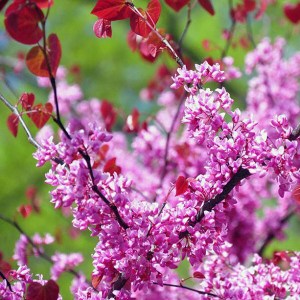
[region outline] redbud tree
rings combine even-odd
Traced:
[[[10,93],[0,91],[1,106],[9,111],[6,123],[8,131],[17,138],[23,130],[32,146],[37,168],[42,167],[52,209],[66,217],[72,238],[85,231],[95,245],[87,257],[69,247],[67,253],[59,251],[60,234],[50,234],[54,222],[48,222],[49,232],[41,234],[38,219],[41,209],[36,188],[31,186],[26,189],[27,202],[16,208],[13,216],[0,212],[0,220],[7,230],[18,232],[19,236],[10,255],[0,255],[0,299],[53,300],[62,299],[60,278],[67,272],[73,277],[69,287],[73,299],[300,299],[300,253],[292,248],[272,252],[271,258],[266,256],[266,250],[273,240],[283,240],[291,219],[299,215],[300,188],[299,103],[300,51],[286,51],[300,21],[300,3],[282,3],[274,0],[215,1],[211,0],[159,0],[141,1],[119,0],[99,0],[90,6],[95,24],[88,29],[101,39],[113,38],[114,24],[123,23],[128,29],[127,38],[123,40],[123,51],[133,51],[143,60],[156,66],[155,74],[139,93],[141,102],[153,104],[154,110],[143,113],[135,107],[129,112],[104,98],[86,99],[79,80],[69,81],[81,75],[79,66],[67,68],[61,65],[61,59],[65,54],[58,32],[51,32],[51,10],[60,1],[42,0],[1,0],[0,8],[4,15],[4,28],[12,43],[23,43],[23,53],[16,58],[3,57],[2,83]],[[230,21],[220,34],[219,42],[208,39],[198,40],[206,55],[195,55],[191,46],[186,47],[190,26],[199,11],[209,17],[209,28],[219,16]],[[253,23],[258,23],[262,31],[265,23],[270,21],[269,11],[280,13],[280,22],[293,31],[284,37],[270,38],[253,30]],[[30,71],[38,90],[47,92],[47,101],[39,98],[39,92],[14,89],[10,83],[7,68],[19,74]],[[186,19],[179,39],[172,35],[172,26],[159,27],[164,14],[171,13],[175,19],[185,11]],[[234,99],[234,83],[243,77],[246,83],[243,99]],[[244,48],[243,64],[237,67],[230,53],[233,48]],[[48,261],[51,271],[45,272],[31,266],[40,261]],[[33,215],[37,215],[34,234],[28,234],[26,227]],[[183,278],[180,268],[189,274]],[[98,54],[91,49],[87,56]],[[114,89],[123,88],[115,84]]]

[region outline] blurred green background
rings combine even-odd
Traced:
[[[126,38],[129,27],[128,20],[113,22],[113,39],[99,39],[95,37],[92,27],[97,18],[89,13],[97,1],[85,0],[54,0],[55,4],[51,10],[47,26],[48,33],[55,32],[59,37],[62,45],[63,53],[61,64],[69,68],[76,65],[82,70],[80,83],[86,99],[94,97],[108,99],[128,113],[133,107],[137,107],[146,114],[156,105],[139,102],[139,92],[154,75],[158,65],[165,63],[172,68],[177,66],[165,53],[153,64],[142,60],[138,53],[132,53],[127,45]],[[59,212],[55,211],[49,202],[48,187],[44,182],[44,175],[49,166],[37,170],[32,154],[34,148],[29,144],[21,127],[17,138],[13,137],[6,127],[6,119],[9,113],[5,106],[1,104],[0,115],[0,213],[9,218],[15,218],[29,235],[48,232],[60,238],[60,242],[46,247],[46,252],[51,255],[56,251],[65,252],[82,252],[85,256],[85,262],[79,267],[89,278],[91,271],[91,254],[96,242],[87,232],[75,239],[70,238],[71,221]],[[221,37],[222,31],[230,27],[230,20],[228,16],[228,1],[213,1],[217,13],[213,18],[197,5],[193,9],[191,16],[192,22],[184,41],[183,52],[192,58],[196,63],[200,63],[204,57],[210,56],[220,58],[220,48],[207,53],[202,47],[202,41],[207,38],[223,50],[225,42]],[[18,96],[23,92],[34,92],[38,102],[47,102],[47,92],[37,88],[35,78],[26,71],[16,76],[6,64],[17,55],[19,51],[29,51],[28,47],[9,40],[3,29],[3,11],[0,17],[0,46],[1,70],[5,69],[7,80]],[[300,48],[300,41],[297,35],[299,28],[291,25],[284,19],[282,11],[282,1],[278,1],[276,6],[268,8],[268,15],[258,22],[252,22],[252,30],[256,42],[266,35],[273,37],[280,35],[288,38],[287,54],[293,53]],[[157,25],[172,34],[175,41],[179,40],[186,22],[187,8],[175,13],[163,3],[162,17]],[[36,185],[41,202],[41,214],[34,213],[24,220],[16,211],[17,206],[27,203],[24,190],[31,185]],[[14,244],[20,235],[15,229],[0,220],[0,249],[4,254],[5,259],[9,260],[13,252]],[[278,243],[274,242],[268,250],[269,254],[274,249],[289,249],[300,250],[300,245],[298,237],[299,221],[294,218],[291,222],[287,241]],[[243,107],[247,86],[245,78],[235,81],[229,86],[233,96],[237,100],[236,105]],[[49,273],[49,264],[39,259],[30,259],[30,266],[33,272],[45,274],[46,279]],[[229,54],[234,57],[238,66],[242,67],[246,50],[239,46],[230,49]],[[72,298],[68,290],[72,276],[66,273],[59,281],[63,296],[67,299]],[[1,80],[0,92],[13,103],[18,100]],[[247,33],[245,24],[237,24],[234,42],[236,42]],[[182,267],[181,276],[187,275],[186,267]],[[143,5],[148,1],[139,1],[138,5]],[[31,126],[33,132],[37,131]]]

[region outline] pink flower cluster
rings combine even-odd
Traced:
[[[81,230],[89,230],[97,241],[93,256],[93,268],[92,276],[95,290],[88,286],[83,275],[73,281],[72,290],[75,299],[103,299],[113,297],[121,299],[175,299],[180,294],[181,299],[208,299],[212,295],[225,299],[260,299],[264,297],[285,297],[299,294],[299,254],[292,255],[287,269],[283,270],[272,263],[265,262],[256,255],[248,268],[242,264],[253,259],[269,234],[282,238],[283,220],[289,212],[297,210],[290,196],[291,187],[299,181],[299,150],[298,141],[289,139],[297,120],[294,111],[278,102],[284,94],[294,109],[300,111],[294,96],[298,87],[294,81],[286,82],[279,74],[270,86],[266,79],[277,67],[291,77],[300,75],[300,71],[295,66],[291,69],[287,66],[282,55],[282,43],[278,42],[273,45],[264,40],[248,58],[247,71],[257,68],[257,79],[251,83],[247,99],[248,107],[246,113],[232,108],[233,100],[224,87],[212,90],[203,86],[207,81],[222,83],[227,75],[216,65],[211,66],[206,62],[190,70],[183,66],[173,78],[172,89],[184,88],[184,94],[180,97],[175,91],[168,88],[160,94],[159,101],[162,107],[155,120],[133,138],[132,148],[129,152],[125,134],[121,132],[110,134],[104,130],[104,122],[100,113],[101,101],[94,99],[90,102],[74,97],[73,101],[65,101],[62,113],[68,120],[67,129],[69,136],[59,132],[58,143],[54,137],[42,139],[41,148],[34,154],[39,167],[50,161],[52,167],[46,175],[46,182],[52,186],[51,201],[56,208],[68,207],[73,213],[73,226]],[[186,257],[193,269],[200,294],[190,291],[180,292],[167,284],[180,285],[180,281],[173,272]],[[82,259],[78,254],[69,256],[56,254],[53,258],[52,278],[58,278],[61,272],[80,263]],[[187,186],[182,193],[177,193],[176,180],[179,174],[185,177]],[[26,245],[20,241],[16,258],[25,264],[24,249]],[[106,163],[114,157],[121,171],[106,169]],[[263,199],[275,198],[278,205],[274,209],[266,206]],[[261,116],[261,110],[272,106],[272,112],[265,117]],[[239,77],[235,69],[230,78]],[[258,209],[263,213],[262,219],[257,216]],[[266,97],[272,88],[272,97]],[[75,117],[70,115],[69,111],[75,111]],[[186,97],[184,108],[181,104]],[[298,60],[297,55],[291,61]],[[239,178],[242,173],[248,175]]]

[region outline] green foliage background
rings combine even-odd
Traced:
[[[89,14],[96,1],[73,0],[71,1],[55,0],[55,4],[51,10],[47,27],[48,33],[56,32],[61,41],[63,51],[62,64],[67,67],[78,65],[81,69],[81,84],[86,100],[93,97],[108,99],[128,113],[133,107],[137,107],[146,114],[155,109],[155,104],[141,103],[139,99],[139,92],[154,75],[157,67],[161,62],[176,68],[175,63],[165,54],[154,64],[143,61],[137,53],[132,53],[125,42],[129,26],[127,21],[113,22],[113,38],[100,40],[94,36],[92,27],[96,17]],[[56,251],[65,252],[83,252],[86,260],[79,268],[89,276],[92,269],[90,255],[97,241],[86,232],[76,239],[70,239],[71,220],[63,216],[60,211],[55,211],[49,202],[48,187],[44,182],[44,175],[49,166],[39,169],[35,168],[35,161],[32,157],[33,149],[21,128],[16,139],[9,132],[6,126],[6,119],[9,113],[5,105],[0,105],[0,214],[10,218],[15,218],[28,235],[47,232],[61,236],[61,242],[46,248],[46,252],[50,255]],[[196,63],[200,63],[204,57],[211,56],[218,59],[226,41],[221,38],[222,30],[231,26],[228,16],[228,1],[213,1],[216,11],[216,16],[212,17],[205,12],[197,4],[192,13],[192,22],[184,43],[183,52],[193,59]],[[2,25],[0,33],[0,68],[5,69],[8,82],[18,96],[23,92],[34,92],[38,102],[47,102],[47,92],[37,88],[34,77],[25,71],[16,76],[7,64],[11,58],[15,58],[18,51],[29,51],[30,48],[8,39]],[[267,35],[273,38],[278,35],[288,38],[287,56],[299,49],[300,42],[297,36],[300,28],[291,26],[284,18],[282,12],[282,0],[277,5],[268,9],[268,15],[258,22],[252,22],[252,30],[256,41]],[[162,17],[158,25],[164,28],[178,41],[185,25],[187,12],[184,8],[178,15],[163,3]],[[30,185],[37,185],[42,204],[40,214],[33,213],[28,219],[22,219],[15,208],[26,203],[25,190]],[[0,249],[6,260],[11,260],[14,244],[20,235],[15,229],[0,220]],[[275,249],[300,250],[300,245],[297,233],[300,221],[293,217],[287,240],[279,243],[275,241],[268,249],[268,255]],[[234,98],[238,99],[235,105],[244,107],[247,88],[245,79],[234,81],[229,87]],[[40,259],[30,259],[30,266],[34,273],[43,273],[48,279],[50,265]],[[65,300],[72,298],[68,290],[72,276],[66,273],[58,282]],[[242,67],[246,51],[238,47],[228,51],[235,59],[238,66]],[[221,48],[206,54],[200,42],[205,39],[209,39]],[[18,98],[13,95],[2,79],[0,86],[0,92],[14,104]],[[245,25],[237,25],[235,40],[246,34]],[[181,269],[181,276],[187,276],[187,267],[185,263]],[[142,4],[148,1],[140,1],[137,5]],[[3,12],[0,17],[3,25]],[[37,131],[31,126],[33,132]]]

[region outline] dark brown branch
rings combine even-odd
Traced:
[[[14,221],[0,214],[0,219],[10,225],[17,229],[17,231],[21,234],[25,236],[28,242],[37,253],[38,253],[39,257],[40,257],[51,264],[53,264],[54,263],[50,256],[49,256],[41,251],[38,246],[35,245],[34,241],[30,238],[28,234],[25,233],[25,232],[16,221]],[[73,275],[78,278],[80,277],[80,274],[76,271],[73,269],[69,269],[65,271]],[[90,283],[87,279],[86,282],[86,283],[91,286],[92,286],[91,281]]]
[[[209,200],[205,202],[203,206],[198,213],[196,217],[195,221],[190,222],[190,225],[194,227],[195,225],[203,219],[205,211],[210,211],[217,205],[225,199],[237,184],[238,184],[244,179],[250,176],[251,175],[249,171],[248,170],[241,167],[240,167],[236,174],[234,174],[232,178],[230,180],[224,187],[222,192],[212,199]]]
[[[241,181],[242,180],[250,176],[251,174],[248,170],[241,167],[240,167],[237,172],[224,187],[222,192],[213,198],[205,202],[204,203],[202,207],[197,214],[195,220],[193,221],[189,221],[189,225],[193,227],[203,219],[206,211],[212,211],[212,209],[226,198],[236,185],[240,183]],[[183,232],[181,232],[179,237],[182,238],[188,235],[189,234],[187,230]]]
[[[120,274],[118,278],[113,284],[112,288],[108,296],[108,299],[114,298],[115,300],[116,296],[112,293],[116,290],[121,290],[125,285],[127,281],[128,280],[121,275],[123,274]]]
[[[272,241],[276,236],[277,231],[279,231],[291,218],[294,214],[295,213],[294,211],[290,211],[288,214],[281,219],[276,230],[273,230],[269,232],[266,238],[262,243],[262,244],[257,252],[259,256],[263,257],[264,252],[267,247]]]
[[[197,214],[195,220],[189,222],[189,225],[193,227],[202,220],[205,215],[205,211],[210,211],[217,205],[224,200],[237,184],[239,184],[241,180],[245,179],[251,175],[251,174],[248,170],[241,167],[240,167],[236,174],[234,174],[232,178],[230,180],[224,187],[222,192],[212,199],[209,200],[205,202],[204,203],[202,207]],[[297,139],[300,135],[300,123],[292,132],[288,139],[293,140]],[[188,235],[189,234],[187,230],[183,232],[181,232],[179,237],[182,238]],[[284,223],[285,222],[292,216],[287,215],[289,216],[287,220],[283,219]],[[260,251],[261,253],[264,249]]]
[[[289,140],[292,141],[297,139],[300,135],[300,122],[297,127],[294,129],[289,137]]]
[[[12,287],[9,281],[1,271],[0,272],[0,277],[4,280],[5,280],[8,287],[11,292],[13,293]]]
[[[220,297],[212,293],[201,291],[194,289],[190,287],[186,286],[180,284],[180,285],[173,284],[163,283],[163,286],[165,286],[179,288],[185,289],[190,291],[195,292],[201,295],[205,295],[217,298],[221,298]],[[153,284],[157,285],[161,285],[159,283],[155,282],[153,282]]]
[[[57,89],[56,84],[56,80],[53,74],[49,58],[47,51],[45,22],[46,21],[42,22],[43,32],[43,47],[40,46],[45,58],[46,63],[50,81],[54,95],[54,99],[56,112],[56,117],[53,117],[54,122],[58,125],[68,139],[72,138],[71,136],[63,124],[61,119],[58,100]],[[88,168],[92,183],[92,188],[95,193],[103,200],[106,205],[108,205],[114,214],[119,224],[125,231],[129,227],[125,222],[120,215],[118,210],[116,206],[107,199],[104,195],[98,188],[95,183],[93,171],[90,160],[90,156],[84,151],[78,148],[78,151],[86,162]]]

